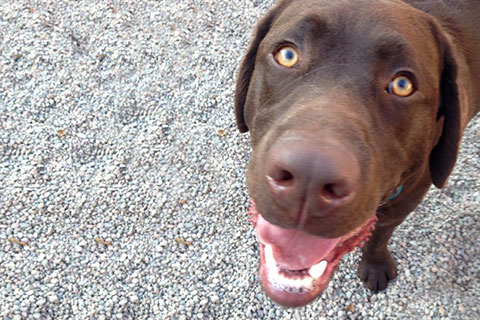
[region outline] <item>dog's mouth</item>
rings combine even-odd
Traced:
[[[374,214],[367,222],[343,236],[336,238],[326,238],[307,236],[305,240],[312,243],[302,243],[308,253],[300,257],[300,251],[298,260],[308,261],[307,264],[289,263],[288,260],[295,260],[296,252],[289,253],[287,259],[275,254],[275,247],[259,236],[261,265],[260,270],[262,285],[269,296],[275,301],[287,307],[296,307],[304,305],[315,299],[327,286],[335,269],[343,256],[357,247],[362,247],[373,231],[377,218]],[[269,224],[257,211],[253,200],[249,212],[250,218],[257,230]]]

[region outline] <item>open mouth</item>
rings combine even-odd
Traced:
[[[377,218],[374,214],[368,221],[363,224],[342,237],[331,239],[309,236],[314,239],[311,245],[315,247],[310,248],[308,265],[290,265],[283,260],[282,257],[275,254],[275,247],[260,237],[259,236],[260,246],[261,267],[260,270],[262,284],[268,295],[275,301],[287,307],[296,307],[304,305],[315,299],[327,286],[333,273],[341,259],[345,254],[351,251],[356,247],[362,247],[373,231]],[[258,233],[259,225],[268,224],[256,210],[253,200],[249,212],[250,218],[256,228]]]

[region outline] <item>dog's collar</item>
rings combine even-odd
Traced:
[[[396,198],[400,195],[403,190],[403,185],[398,185],[400,186],[396,187],[388,198],[380,203],[379,207],[380,207],[386,204],[387,202],[392,200]]]
[[[403,190],[403,186],[401,185],[397,187],[392,193],[389,197],[388,199],[389,201],[394,199],[400,195]]]

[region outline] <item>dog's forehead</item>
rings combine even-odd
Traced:
[[[345,52],[350,52],[349,47],[354,51],[377,56],[383,58],[395,56],[399,58],[404,56],[417,61],[425,65],[434,65],[438,54],[438,48],[434,40],[430,24],[424,13],[403,2],[394,0],[365,0],[351,1],[299,0],[290,2],[275,18],[270,30],[262,44],[261,51],[268,50],[285,41],[301,42],[300,43],[325,39],[326,43],[332,44],[343,47]],[[430,59],[424,60],[427,55]]]
[[[339,0],[335,1],[327,0],[297,0],[289,3],[274,20],[273,24],[274,30],[278,33],[315,28],[320,32],[325,31],[342,32],[350,34],[375,34],[378,39],[378,34],[399,33],[408,39],[410,31],[427,30],[428,24],[424,18],[424,14],[418,10],[403,2],[395,0],[364,0],[354,1]]]

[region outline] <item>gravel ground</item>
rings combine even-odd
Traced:
[[[480,117],[475,118],[466,132],[458,165],[445,190],[431,190],[425,201],[397,231],[390,245],[399,264],[399,276],[385,293],[373,294],[365,290],[355,273],[359,252],[347,255],[322,298],[304,308],[288,310],[272,303],[261,290],[258,275],[257,241],[247,218],[248,197],[243,176],[249,154],[248,135],[238,135],[233,118],[234,81],[239,60],[248,43],[254,23],[272,4],[272,0],[88,1],[31,1],[1,1],[0,11],[0,319],[432,319],[478,319],[480,315],[479,255],[480,221]]]

